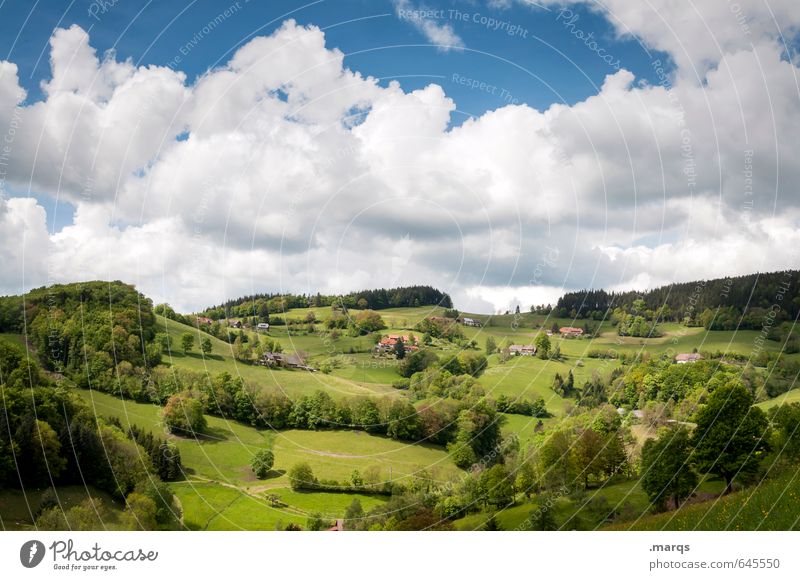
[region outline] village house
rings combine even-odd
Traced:
[[[406,352],[412,352],[419,349],[418,343],[419,339],[415,335],[412,342],[411,338],[407,335],[402,335],[390,334],[382,338],[376,345],[375,349],[377,353],[393,353],[399,340],[402,340]]]
[[[583,329],[575,327],[560,327],[559,332],[563,337],[568,338],[577,338],[582,336],[584,332]]]
[[[701,355],[697,353],[682,353],[675,356],[675,363],[680,364],[693,363],[703,359]]]
[[[197,318],[196,316],[197,323],[200,325],[209,325],[213,324],[213,320],[207,317],[198,316]]]
[[[304,364],[303,360],[299,356],[281,353],[265,352],[257,363],[264,366],[283,368],[291,368],[305,370],[312,372],[317,370]]]
[[[477,320],[472,318],[467,317],[463,317],[465,318],[462,318],[462,324],[466,326],[476,327],[480,327],[481,325],[480,321]]]
[[[257,331],[268,331],[270,327],[271,326],[267,323],[263,323],[263,322],[257,324]]]
[[[242,321],[238,320],[228,320],[228,326],[233,328],[237,328],[238,329],[243,327]]]
[[[509,351],[511,355],[516,356],[534,356],[536,352],[536,348],[535,345],[515,345],[509,345]]]

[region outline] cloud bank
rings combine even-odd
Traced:
[[[508,105],[452,127],[449,119],[457,105],[437,83],[412,92],[347,69],[342,52],[328,45],[321,29],[288,21],[271,35],[250,40],[224,65],[189,83],[182,72],[159,66],[136,66],[112,53],[98,56],[82,28],[56,29],[50,41],[51,78],[42,84],[44,99],[28,103],[13,62],[0,62],[0,136],[3,156],[0,205],[0,292],[13,293],[49,282],[120,278],[186,312],[254,291],[335,292],[387,285],[426,283],[450,292],[461,308],[486,311],[549,301],[563,288],[651,286],[672,282],[797,266],[800,243],[800,168],[794,152],[800,135],[799,73],[781,41],[792,30],[779,30],[760,2],[740,2],[754,15],[747,43],[740,40],[740,22],[707,3],[695,3],[718,38],[688,23],[673,2],[657,2],[660,19],[644,17],[621,0],[606,2],[608,16],[620,34],[636,34],[648,45],[668,52],[679,66],[655,85],[641,82],[625,69],[607,77],[596,95],[574,105],[554,104],[543,111],[522,105]],[[45,209],[28,192],[46,195],[75,207],[74,222],[57,232],[49,231]],[[790,14],[789,2],[769,4],[775,15]]]

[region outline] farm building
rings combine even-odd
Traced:
[[[465,316],[462,320],[462,324],[466,326],[476,327],[480,327],[481,325],[480,321],[477,320],[472,318],[466,317]]]
[[[399,340],[402,340],[404,347],[407,352],[418,350],[418,337],[414,336],[413,340],[407,335],[402,335],[390,334],[383,338],[377,343],[375,348],[376,352],[381,353],[393,352]]]
[[[577,338],[582,336],[584,332],[583,329],[575,327],[561,327],[558,332],[563,336],[567,338]]]
[[[299,357],[295,355],[290,355],[282,353],[265,352],[260,359],[258,364],[270,367],[293,368],[311,371],[315,371],[315,369],[304,364],[303,360]]]
[[[197,323],[201,325],[209,325],[213,324],[213,320],[207,317],[198,316],[197,318],[196,316]]]
[[[691,363],[704,359],[701,355],[697,353],[682,353],[675,356],[675,363],[682,364]]]
[[[228,326],[234,328],[242,328],[243,326],[242,322],[239,320],[228,320]]]
[[[257,326],[257,330],[260,331],[268,331],[270,327],[271,326],[267,323],[258,323]]]
[[[517,344],[509,346],[509,351],[511,355],[518,356],[534,356],[536,352],[536,348],[535,345],[515,345]]]

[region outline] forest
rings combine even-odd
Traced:
[[[773,325],[782,321],[796,319],[800,311],[800,270],[783,271],[684,283],[678,283],[644,291],[609,292],[601,289],[584,290],[565,293],[558,301],[555,307],[556,314],[560,317],[603,319],[616,309],[631,313],[637,300],[643,300],[646,308],[655,314],[659,322],[673,321],[692,326],[703,326],[710,330],[761,329],[767,319]]]
[[[452,301],[449,295],[429,286],[410,286],[387,289],[364,290],[343,295],[301,294],[256,294],[227,301],[221,305],[210,307],[199,314],[215,320],[224,318],[255,317],[264,322],[270,322],[270,315],[281,315],[290,309],[299,308],[334,306],[340,308],[352,308],[378,310],[390,308],[432,306],[440,306],[452,309]]]

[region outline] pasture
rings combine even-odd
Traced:
[[[160,408],[154,405],[125,401],[104,393],[78,390],[78,394],[93,408],[96,416],[117,416],[124,425],[133,424],[169,439],[179,447],[187,480],[171,484],[181,500],[187,525],[195,529],[274,529],[277,523],[303,523],[308,514],[318,512],[339,518],[355,494],[319,492],[299,493],[290,490],[287,472],[295,463],[308,462],[317,478],[347,481],[356,469],[363,475],[368,472],[380,482],[389,481],[407,483],[413,478],[420,477],[443,481],[456,477],[459,472],[444,449],[430,445],[413,445],[357,431],[266,431],[207,415],[208,429],[200,438],[171,436],[164,431],[160,418]],[[260,481],[254,477],[249,466],[253,453],[262,448],[273,449],[276,464],[266,479]],[[293,511],[267,506],[263,494],[277,494]],[[382,500],[379,496],[371,496],[361,503],[370,506]]]
[[[397,391],[387,385],[349,380],[340,376],[289,369],[272,369],[262,366],[242,363],[235,360],[231,345],[196,329],[162,317],[159,320],[172,338],[171,352],[162,355],[163,362],[178,368],[214,375],[225,372],[266,387],[276,388],[291,397],[312,393],[318,389],[327,390],[333,397],[356,396],[396,395]],[[314,335],[301,335],[297,337],[293,335],[291,343],[281,338],[282,345],[286,351],[304,350],[310,354],[320,351],[324,346],[322,339]],[[191,331],[196,337],[194,350],[185,354],[180,347],[181,335]],[[201,338],[209,338],[212,344],[212,352],[208,355],[204,355],[197,346]],[[302,337],[302,349],[292,349]],[[280,339],[281,334],[270,333],[271,337]]]

